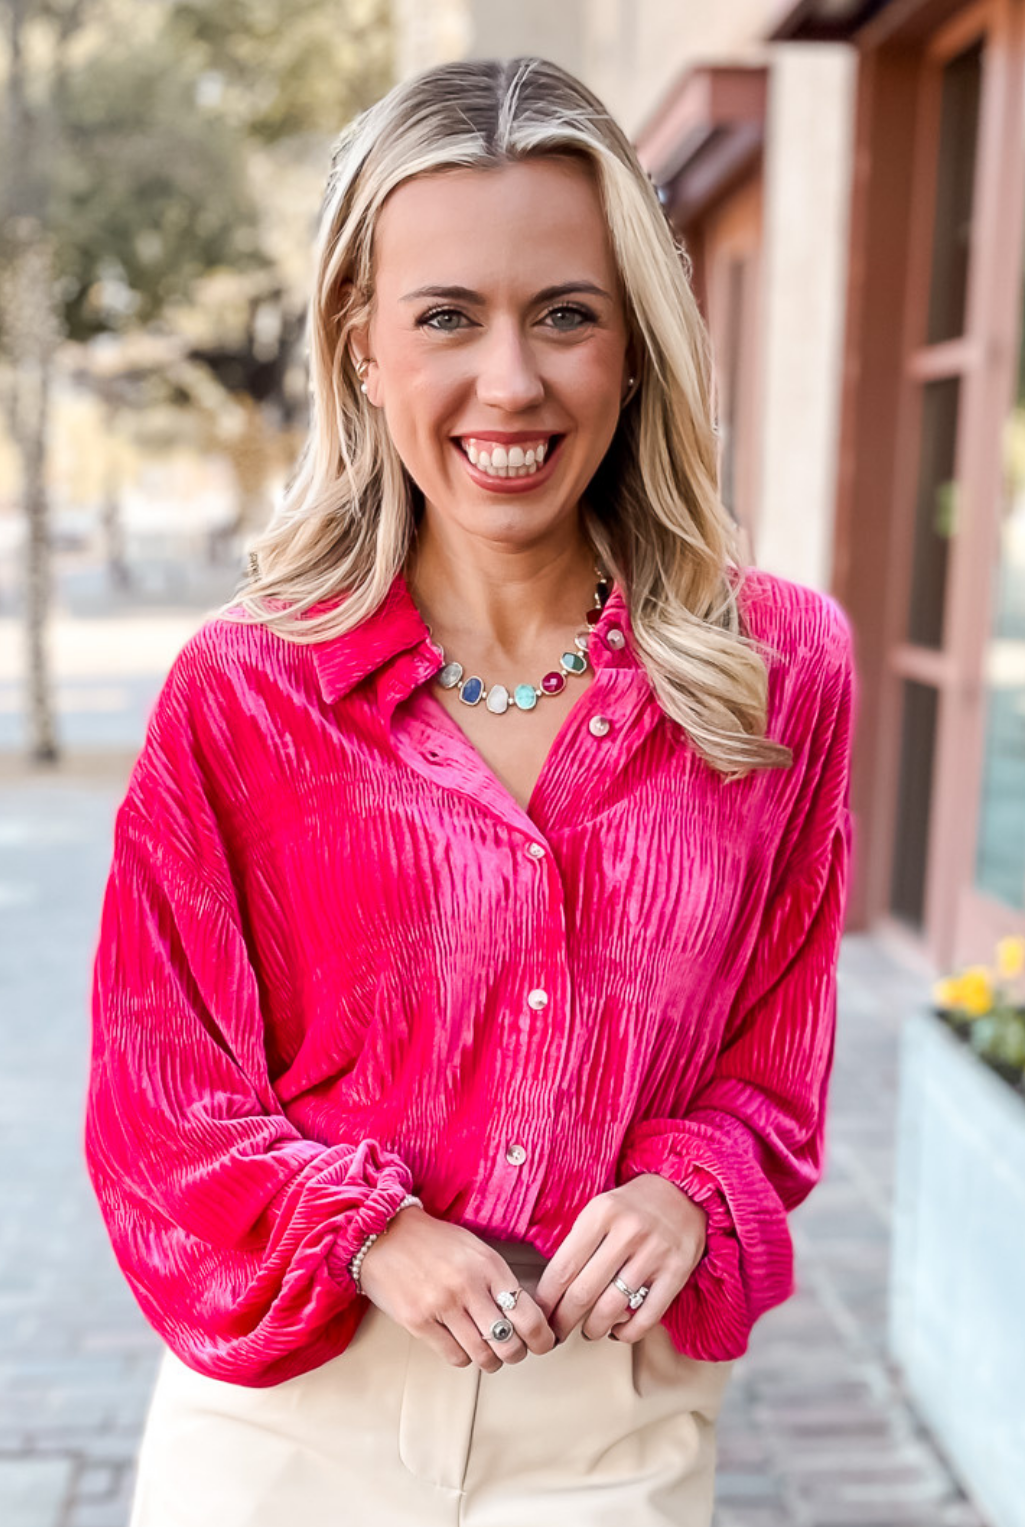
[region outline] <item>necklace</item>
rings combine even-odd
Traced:
[[[477,705],[484,699],[486,709],[495,714],[503,714],[513,705],[524,711],[532,710],[542,696],[558,694],[564,689],[568,675],[584,673],[588,667],[587,650],[591,629],[599,620],[611,589],[611,580],[600,564],[596,562],[594,569],[598,576],[592,607],[585,613],[585,623],[573,637],[575,650],[566,650],[560,656],[558,669],[553,669],[544,675],[539,686],[529,683],[515,684],[511,692],[504,684],[495,684],[487,688],[479,675],[464,676],[464,667],[457,661],[446,661],[435,677],[435,681],[444,689],[458,688],[460,701],[468,705]]]

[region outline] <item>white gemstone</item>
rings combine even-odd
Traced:
[[[506,711],[510,703],[510,693],[504,685],[494,685],[489,690],[486,701],[486,708],[491,712],[500,714]]]
[[[444,666],[437,675],[437,679],[440,685],[446,689],[453,688],[458,684],[463,675],[463,668],[460,663],[453,661]]]

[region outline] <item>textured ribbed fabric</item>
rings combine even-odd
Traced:
[[[750,635],[769,646],[769,735],[792,747],[795,764],[724,783],[659,707],[632,647],[624,594],[614,585],[589,645],[594,674],[556,736],[525,813],[430,690],[441,660],[400,573],[377,612],[345,636],[297,647],[265,629],[209,617],[173,660],[117,814],[93,971],[93,1046],[85,1141],[88,1165],[117,1258],[147,1318],[184,1363],[212,1377],[263,1387],[311,1369],[344,1350],[367,1306],[346,1269],[354,1250],[414,1190],[431,1214],[553,1254],[590,1198],[646,1171],[668,1177],[708,1212],[707,1253],[662,1318],[677,1350],[713,1362],[741,1356],[755,1320],[795,1292],[787,1215],[820,1179],[836,1013],[836,972],[852,843],[849,773],[855,693],[851,625],[831,597],[760,570],[744,569],[739,601]]]

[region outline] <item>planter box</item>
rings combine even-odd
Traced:
[[[908,1395],[990,1527],[1025,1527],[1025,1099],[993,1072],[932,1013],[911,1013],[900,1035],[894,1214],[889,1297],[889,1348],[904,1376]]]

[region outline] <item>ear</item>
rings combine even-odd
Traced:
[[[626,347],[623,364],[621,399],[621,408],[625,406],[635,394],[639,385],[641,352],[639,344],[635,335],[631,334]]]

